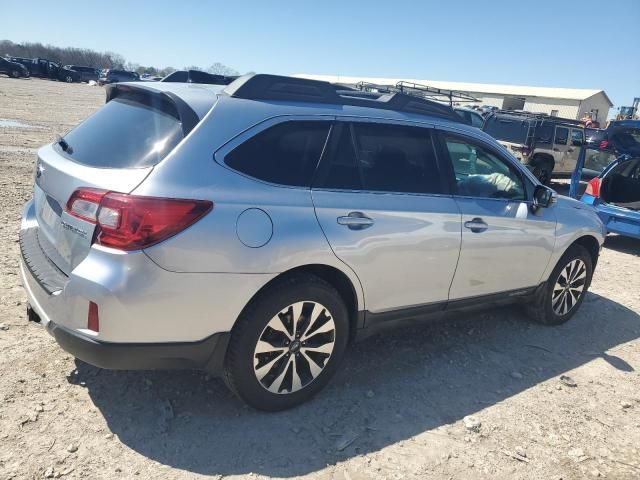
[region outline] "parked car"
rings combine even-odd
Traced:
[[[96,82],[100,85],[104,85],[113,83],[126,82],[139,81],[140,79],[139,75],[135,72],[132,72],[123,70],[109,69],[105,69],[100,76]]]
[[[540,114],[521,112],[502,111],[494,113],[487,118],[483,127],[484,131],[492,136],[533,172],[536,177],[544,184],[548,184],[553,174],[570,176],[575,169],[580,149],[585,140],[584,129],[579,121]]]
[[[68,70],[74,71],[80,74],[74,78],[79,78],[79,80],[72,79],[72,81],[78,81],[83,82],[96,81],[97,83],[98,77],[98,70],[95,68],[86,66],[70,65],[66,65],[64,68]]]
[[[603,239],[603,226],[593,209],[574,199],[556,196],[494,140],[476,128],[465,125],[449,106],[401,93],[358,96],[338,85],[306,79],[257,74],[244,76],[226,87],[164,82],[108,85],[106,105],[63,137],[38,151],[33,198],[25,205],[20,233],[21,271],[28,298],[28,318],[43,323],[62,348],[89,364],[115,369],[198,368],[222,375],[235,394],[257,409],[280,410],[302,403],[319,391],[336,372],[351,341],[408,321],[424,321],[452,310],[514,302],[524,304],[533,320],[545,324],[563,324],[577,312],[590,283]]]
[[[577,197],[580,180],[585,179],[589,180],[580,200],[585,203],[594,207],[608,232],[615,233],[640,239],[640,155],[619,154],[616,150],[609,145],[584,145],[581,151],[577,167],[572,178],[570,196]]]
[[[586,143],[593,146],[597,146],[600,148],[610,148],[618,154],[640,155],[640,120],[620,120],[618,121],[611,121],[605,129],[588,129],[586,137]]]
[[[30,76],[28,69],[21,64],[16,62],[11,61],[0,57],[0,73],[8,76],[13,78],[28,77]]]
[[[225,85],[229,84],[238,77],[234,76],[228,76],[211,74],[209,73],[196,70],[184,70],[173,72],[162,79],[161,81],[166,82],[197,83],[204,84]]]
[[[81,72],[72,69],[67,66],[61,66],[58,71],[58,80],[63,81],[67,83],[77,83],[81,82],[83,77]]]
[[[466,124],[482,129],[484,122],[484,117],[477,111],[472,109],[461,107],[455,107],[454,110],[462,119]]]

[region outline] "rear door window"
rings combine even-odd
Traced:
[[[392,192],[441,194],[442,190],[432,141],[429,129],[379,123],[353,123],[357,157],[364,190]]]
[[[227,154],[224,161],[230,168],[260,180],[283,185],[309,187],[324,147],[331,125],[330,121],[288,121],[276,125],[264,130],[243,143]]]
[[[554,143],[560,145],[566,145],[568,141],[569,129],[564,127],[556,127],[555,134],[555,138]]]
[[[79,163],[93,167],[108,168],[139,168],[152,166],[160,162],[183,138],[182,124],[178,118],[151,102],[147,102],[141,97],[118,97],[109,102],[94,114],[65,135],[64,139],[70,147],[64,154]]]
[[[367,122],[350,124],[346,123],[339,123],[325,164],[319,176],[318,187],[380,192],[440,194],[443,190],[436,159],[430,129],[400,125]]]

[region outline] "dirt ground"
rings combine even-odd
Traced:
[[[348,354],[342,370],[316,400],[291,411],[268,415],[244,407],[219,381],[197,372],[112,372],[91,367],[67,355],[39,325],[26,322],[26,299],[19,277],[17,236],[23,203],[30,198],[36,149],[80,121],[105,101],[102,87],[45,81],[0,78],[0,479],[25,478],[152,479],[304,477],[318,479],[519,479],[640,478],[640,242],[618,237],[607,239],[590,291],[580,311],[568,324],[554,328],[530,324],[517,307],[452,317],[450,321],[395,331],[355,345]]]

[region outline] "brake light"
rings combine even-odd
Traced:
[[[590,195],[594,197],[600,197],[600,193],[601,179],[597,177],[589,181],[586,188],[585,193]]]
[[[179,199],[139,196],[82,187],[74,192],[67,203],[67,213],[97,225],[92,239],[94,243],[126,251],[142,249],[161,242],[187,228],[204,216],[213,208],[213,202],[204,200]]]
[[[609,144],[608,140],[602,140],[599,145],[600,150],[601,149],[605,149],[607,148]]]

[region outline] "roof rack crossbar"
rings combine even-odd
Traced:
[[[449,106],[453,106],[454,101],[471,102],[480,102],[480,100],[464,92],[438,88],[406,81],[400,81],[393,85],[381,85],[363,81],[356,84],[356,88],[370,92],[374,91],[382,93],[391,93],[398,92],[432,101],[441,102],[447,102]]]
[[[225,88],[223,93],[232,97],[254,100],[271,101],[293,101],[328,104],[357,106],[390,110],[435,116],[459,123],[463,120],[448,106],[423,97],[402,92],[397,89],[377,92],[372,90],[354,89],[348,86],[310,79],[263,74],[253,74],[240,77]]]

